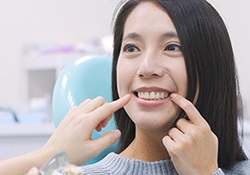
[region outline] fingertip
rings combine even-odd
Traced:
[[[169,136],[165,136],[162,138],[162,142],[165,143],[167,141],[167,137]]]
[[[124,95],[126,96],[121,97],[118,99],[110,103],[111,105],[112,103],[113,108],[113,112],[116,111],[127,104],[129,101],[131,97],[131,95],[129,94]]]
[[[35,167],[32,167],[28,172],[26,175],[38,175],[39,174],[39,170]]]
[[[119,139],[121,135],[121,134],[120,130],[114,130],[112,131],[116,139]]]
[[[173,142],[173,139],[168,135],[167,135],[163,137],[162,141],[166,146],[169,142]]]
[[[131,95],[130,94],[126,94],[126,95],[122,97],[124,103],[126,104],[130,101],[131,97]]]
[[[176,93],[172,93],[170,96],[170,97],[172,100],[176,98],[177,96],[177,94]]]
[[[129,94],[127,94],[122,97],[120,98],[126,99],[130,99],[131,95]]]
[[[97,145],[96,149],[96,153],[98,153],[98,154],[112,145],[120,138],[121,134],[122,133],[118,130],[113,130],[109,132],[99,138],[93,142],[96,146]]]

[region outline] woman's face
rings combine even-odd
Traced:
[[[174,92],[186,97],[187,90],[187,77],[185,64],[181,49],[181,45],[175,28],[168,14],[157,4],[151,1],[141,3],[131,12],[126,21],[124,28],[124,33],[117,68],[117,80],[118,92],[120,97],[130,93],[132,97],[129,103],[125,106],[125,110],[136,125],[136,127],[153,130],[166,130],[173,120],[178,115],[179,109],[170,99],[169,95]]]

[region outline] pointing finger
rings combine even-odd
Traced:
[[[196,125],[207,125],[207,123],[206,121],[201,115],[194,105],[189,101],[183,97],[177,94],[174,93],[170,95],[171,100],[181,108],[183,109],[192,123]]]
[[[100,123],[102,121],[110,117],[112,114],[113,113],[124,106],[128,103],[131,97],[130,95],[124,95],[126,96],[122,97],[119,99],[110,103],[107,103],[103,105],[91,113],[95,116],[97,116],[94,121],[96,125]]]
[[[103,97],[99,96],[94,99],[92,100],[86,100],[88,101],[83,104],[79,106],[81,111],[84,111],[86,113],[92,112],[93,111],[97,108],[101,106],[105,103],[105,99]]]

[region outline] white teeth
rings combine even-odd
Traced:
[[[161,93],[160,96],[162,98],[164,98],[165,94],[164,96],[164,93]]]
[[[143,99],[150,100],[158,100],[167,98],[169,94],[168,93],[160,92],[138,92],[138,97]]]

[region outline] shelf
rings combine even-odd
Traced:
[[[55,128],[55,127],[54,123],[50,122],[46,123],[19,123],[21,124],[16,123],[10,124],[0,125],[0,138],[3,137],[19,137],[26,136],[24,137],[31,136],[49,136],[54,132]]]

